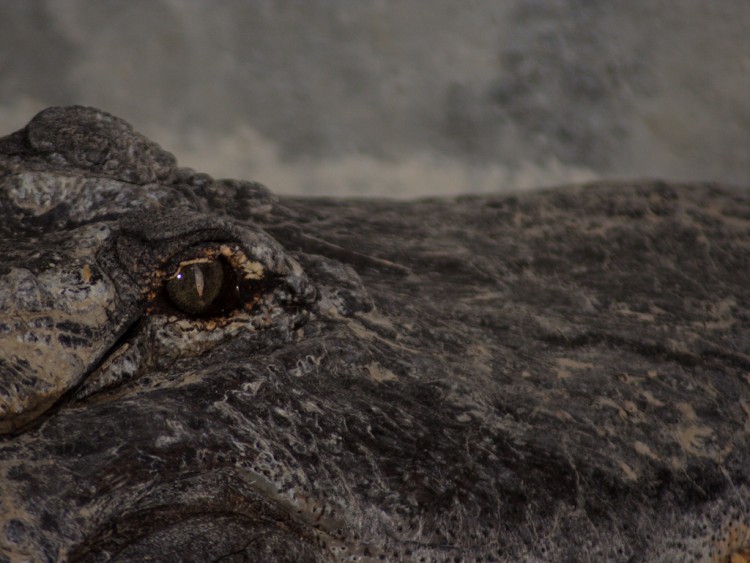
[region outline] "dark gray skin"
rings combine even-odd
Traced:
[[[750,198],[746,192],[714,186],[624,182],[564,188],[535,194],[401,202],[277,198],[258,184],[210,178],[176,166],[174,158],[112,116],[88,107],[47,109],[0,146],[0,561],[211,560],[615,561],[742,560],[750,543],[750,468]],[[178,270],[206,256],[222,256],[242,288],[230,308],[198,317],[178,309],[163,288]]]

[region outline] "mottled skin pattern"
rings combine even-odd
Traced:
[[[750,539],[750,198],[746,192],[705,185],[619,183],[571,187],[535,194],[413,202],[277,199],[256,183],[216,180],[176,166],[173,157],[110,115],[85,108],[51,108],[0,145],[0,561],[258,560],[559,561],[739,561]],[[180,314],[164,297],[163,284],[176,262],[219,250],[263,280],[232,310],[212,319]]]

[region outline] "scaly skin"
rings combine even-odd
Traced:
[[[0,560],[291,560],[630,561],[741,560],[750,541],[748,525],[750,433],[750,202],[747,192],[708,185],[674,185],[656,182],[598,184],[531,194],[414,202],[278,199],[258,184],[210,178],[176,166],[173,157],[108,114],[87,107],[46,109],[24,129],[0,140]],[[250,287],[232,310],[198,318],[178,311],[165,295],[164,286],[179,266],[221,255]]]

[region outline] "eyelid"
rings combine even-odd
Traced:
[[[216,247],[207,246],[180,253],[179,258],[174,258],[168,263],[172,266],[166,269],[167,274],[164,278],[165,280],[174,279],[190,265],[199,264],[210,263],[216,260],[221,255]],[[195,256],[201,252],[205,254],[202,256]],[[188,256],[194,256],[189,259]]]
[[[169,261],[170,267],[166,268],[167,274],[166,278],[170,279],[177,275],[180,271],[191,264],[208,263],[213,261],[220,256],[226,259],[229,265],[235,269],[239,277],[248,280],[263,280],[267,275],[267,271],[264,265],[259,261],[250,259],[237,243],[218,243],[213,245],[205,245],[182,252]],[[200,257],[198,253],[204,253]]]
[[[182,269],[186,266],[193,265],[191,264],[209,263],[216,259],[216,255],[212,257],[200,257],[192,259],[184,260],[180,260],[178,271],[170,277],[174,277],[178,273],[180,269]]]

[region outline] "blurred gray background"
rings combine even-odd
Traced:
[[[593,179],[657,177],[678,180],[714,180],[746,186],[750,168],[750,5],[746,0],[600,0],[106,0],[0,0],[0,128],[3,134],[20,128],[34,113],[49,105],[78,103],[97,106],[121,117],[177,155],[180,163],[214,175],[260,180],[278,193],[390,196],[401,197],[525,189]]]

